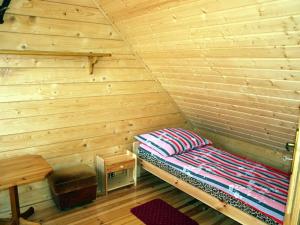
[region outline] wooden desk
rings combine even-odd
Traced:
[[[41,156],[37,155],[25,155],[12,158],[4,159],[0,160],[0,190],[9,189],[10,201],[11,204],[12,218],[8,224],[14,225],[25,224],[38,224],[25,220],[35,212],[32,206],[27,211],[22,214],[20,212],[19,200],[18,191],[18,185],[26,184],[44,179],[52,170],[52,168]]]

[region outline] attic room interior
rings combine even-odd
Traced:
[[[291,0],[87,0],[0,0],[0,224],[19,225],[140,225],[300,225],[300,145],[299,140],[300,100],[300,1]]]

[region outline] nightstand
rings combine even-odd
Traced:
[[[109,157],[104,158],[100,156],[96,155],[96,163],[98,182],[98,188],[100,192],[106,195],[108,194],[108,192],[116,189],[130,185],[136,185],[136,177],[137,160],[136,155],[129,151],[125,154]]]

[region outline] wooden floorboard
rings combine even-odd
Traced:
[[[136,225],[143,224],[140,220],[130,213],[130,209],[141,204],[156,198],[160,198],[167,202],[171,205],[195,220],[201,225],[238,225],[238,223],[223,215],[179,190],[155,177],[152,175],[147,175],[140,179],[136,188],[132,187],[120,189],[109,193],[109,196],[99,196],[96,201],[90,204],[70,210],[61,212],[54,207],[51,207],[38,212],[33,219],[47,225],[65,225],[70,224],[74,225],[78,224],[83,225],[123,225]]]

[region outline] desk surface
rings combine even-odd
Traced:
[[[33,182],[38,181],[43,179],[52,171],[52,167],[49,165],[45,159],[38,155],[25,155],[23,156],[19,156],[11,158],[3,159],[0,160],[0,190],[19,185]]]

